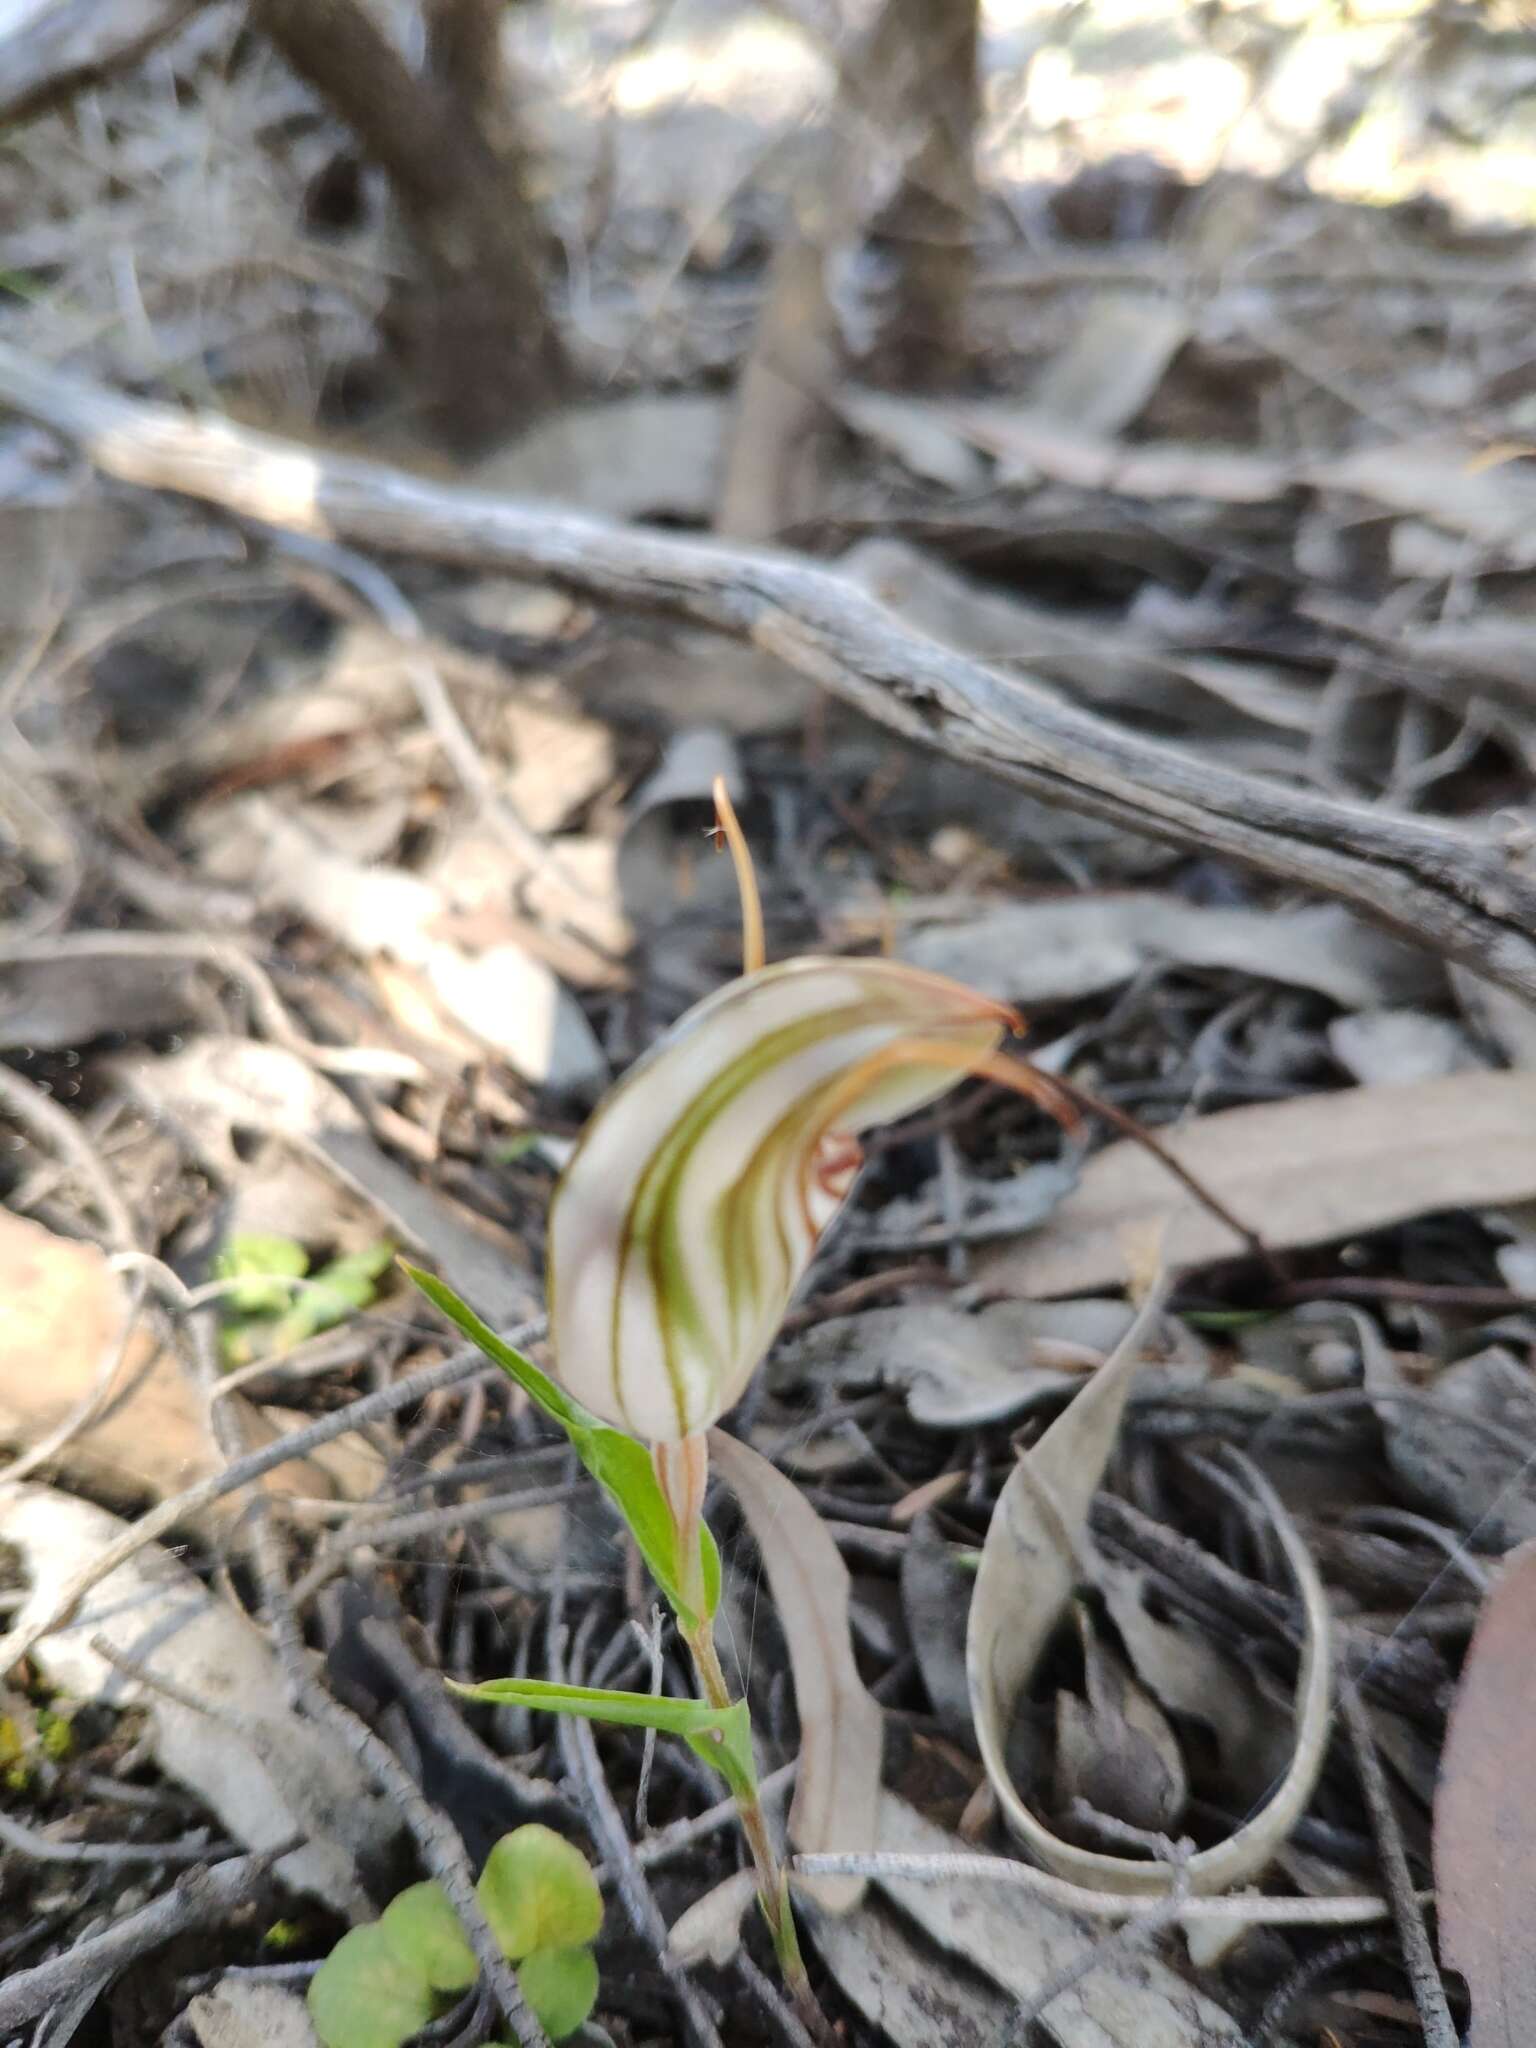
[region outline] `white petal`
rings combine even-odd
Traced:
[[[821,1104],[843,1102],[839,1083],[884,1049],[926,1033],[980,1052],[995,1044],[1004,1011],[956,986],[888,961],[787,962],[737,981],[689,1012],[632,1070],[596,1111],[556,1191],[550,1217],[550,1283],[557,1372],[573,1396],[615,1425],[660,1442],[704,1427],[730,1405],[766,1348],[837,1201],[814,1180],[814,1144],[822,1133]],[[932,1099],[958,1078],[950,1068],[915,1065],[880,1071],[838,1117],[840,1129],[864,1128]]]

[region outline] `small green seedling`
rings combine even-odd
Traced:
[[[224,1363],[232,1368],[265,1357],[280,1357],[311,1336],[342,1322],[371,1304],[377,1292],[377,1280],[394,1256],[390,1245],[376,1244],[338,1258],[311,1274],[308,1251],[298,1241],[278,1235],[254,1233],[233,1236],[218,1255],[216,1274],[226,1285],[229,1314],[222,1333]]]
[[[343,1937],[311,1981],[307,1999],[311,2018],[324,2048],[397,2048],[474,1984],[476,1961],[448,1899],[435,1882],[412,1885],[393,1900],[378,1921],[353,1929]],[[518,1981],[529,2004],[551,2039],[560,2040],[580,2029],[596,2002],[599,1975],[590,1946],[600,1929],[604,1906],[594,1877],[579,1849],[545,1826],[529,1823],[501,1838],[490,1851],[476,1893],[505,1956],[517,1966]]]
[[[62,1762],[72,1754],[74,1747],[74,1734],[70,1717],[43,1706],[37,1712],[37,1726],[42,1752],[50,1761]]]

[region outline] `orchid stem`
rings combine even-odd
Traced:
[[[832,2039],[830,2028],[816,2000],[800,1950],[790,1901],[787,1874],[774,1848],[755,1782],[749,1790],[735,1789],[738,1816],[753,1858],[758,1882],[758,1895],[783,1978],[803,2023],[816,2041],[824,2043]],[[727,1710],[733,1703],[718,1656],[709,1622],[682,1631],[694,1664],[701,1691],[709,1706]]]

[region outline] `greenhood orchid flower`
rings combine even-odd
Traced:
[[[966,1076],[984,1076],[1032,1098],[1067,1125],[1091,1097],[1000,1049],[1019,1021],[1012,1009],[949,980],[884,958],[764,960],[762,919],[749,854],[722,784],[715,785],[720,836],[733,852],[743,900],[744,974],[691,1010],[633,1067],[595,1110],[556,1188],[550,1209],[547,1286],[557,1385],[430,1275],[414,1275],[430,1298],[559,1425],[619,1510],[673,1608],[697,1672],[704,1705],[516,1680],[519,1703],[679,1731],[728,1775],[756,1871],[759,1900],[801,2019],[816,2039],[829,2039],[799,1951],[786,1877],[762,1810],[743,1703],[733,1701],[713,1640],[720,1587],[719,1555],[702,1517],[708,1471],[707,1428],[735,1403],[775,1334],[824,1232],[846,1199],[861,1161],[860,1133],[929,1104]],[[1246,1233],[1151,1136],[1109,1106],[1098,1104],[1245,1238]],[[470,1696],[505,1697],[494,1685]]]
[[[638,1063],[596,1110],[556,1190],[550,1214],[548,1281],[556,1373],[568,1391],[599,1417],[653,1444],[674,1443],[702,1431],[735,1403],[771,1342],[822,1234],[841,1206],[862,1158],[857,1134],[923,1106],[987,1063],[1015,1019],[1010,1009],[952,982],[886,959],[801,958],[750,972],[692,1008]]]

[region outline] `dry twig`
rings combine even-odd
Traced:
[[[476,1376],[496,1373],[477,1350],[468,1349],[361,1399],[234,1461],[224,1470],[150,1509],[72,1580],[53,1610],[0,1639],[0,1676],[5,1673],[43,1637],[68,1620],[85,1594],[125,1561],[185,1519],[194,1516],[219,1499],[326,1442],[420,1401],[430,1394]],[[536,1340],[543,1330],[542,1320],[510,1333],[509,1342],[521,1345]]]
[[[1340,1710],[1350,1736],[1360,1782],[1370,1816],[1405,1963],[1426,2048],[1458,2048],[1460,2036],[1452,2018],[1421,1907],[1413,1887],[1407,1857],[1366,1708],[1355,1685],[1347,1678],[1340,1686]]]
[[[310,448],[204,417],[123,398],[0,345],[0,398],[73,441],[106,473],[147,487],[183,492],[265,525],[364,547],[552,580],[602,602],[659,610],[753,642],[906,738],[980,768],[1038,797],[1165,840],[1229,857],[1282,880],[1339,897],[1380,922],[1526,997],[1536,997],[1536,886],[1494,848],[1465,833],[1379,808],[1340,802],[1197,758],[1069,705],[1038,683],[998,672],[912,630],[837,574],[791,554],[686,540],[438,485],[377,464],[324,457]]]
[[[795,1854],[790,1864],[792,1878],[849,1875],[873,1878],[882,1882],[953,1883],[992,1882],[1027,1891],[1067,1910],[1112,1921],[1168,1917],[1166,1896],[1118,1894],[1084,1889],[1027,1863],[1004,1857],[973,1853],[934,1855],[900,1852]],[[1175,1918],[1182,1922],[1216,1922],[1245,1925],[1330,1926],[1371,1923],[1387,1918],[1391,1909],[1386,1899],[1369,1895],[1271,1897],[1242,1894],[1191,1897],[1179,1903]]]
[[[147,1905],[97,1935],[79,1942],[62,1954],[12,1976],[0,1988],[0,2033],[20,2027],[93,1978],[101,1984],[146,1952],[193,1928],[225,1922],[238,1908],[254,1900],[281,1850],[257,1856],[238,1857],[212,1866],[193,1869]]]

